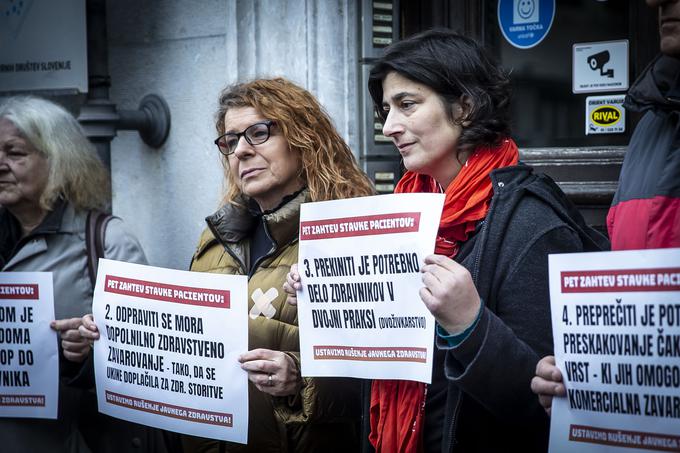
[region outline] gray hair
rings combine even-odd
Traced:
[[[110,180],[108,172],[98,157],[94,146],[86,137],[79,123],[67,110],[52,101],[32,96],[17,96],[9,98],[0,105],[0,118],[5,118],[12,122],[24,137],[41,153],[47,158],[49,167],[48,181],[40,200],[41,207],[50,210],[57,199],[62,197],[80,210],[105,209],[108,203],[110,191]]]

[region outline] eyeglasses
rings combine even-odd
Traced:
[[[234,153],[238,145],[240,138],[243,136],[250,145],[258,145],[267,141],[271,134],[271,128],[275,123],[275,121],[269,120],[253,124],[240,133],[234,133],[232,132],[226,133],[216,139],[214,142],[217,146],[219,150],[224,156],[228,156]]]

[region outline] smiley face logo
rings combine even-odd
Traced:
[[[517,3],[517,14],[523,19],[528,19],[533,15],[536,8],[535,0],[519,0]]]

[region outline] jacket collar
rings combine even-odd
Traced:
[[[521,184],[532,175],[533,171],[532,167],[528,166],[521,162],[520,162],[515,166],[508,166],[494,170],[489,174],[492,181],[492,185],[495,193],[497,193],[511,189]]]
[[[251,234],[257,222],[259,214],[265,224],[270,235],[277,245],[287,244],[297,237],[299,225],[300,206],[309,199],[309,191],[305,189],[273,211],[257,214],[248,208],[248,200],[245,196],[238,200],[239,204],[227,204],[211,216],[207,217],[206,221],[214,236],[223,244],[239,242]]]
[[[21,228],[16,219],[9,212],[6,208],[0,207],[0,268],[4,267],[6,263],[16,251],[16,245],[19,241],[21,236]]]
[[[46,216],[42,221],[29,235],[40,234],[48,234],[60,231],[64,215],[68,204],[62,199],[58,199],[51,210],[47,212]],[[4,207],[0,206],[0,225],[6,226],[12,223],[17,223],[16,218]],[[1,238],[5,238],[4,234]],[[3,234],[5,232],[3,227]]]
[[[24,238],[20,237],[21,229],[13,215],[5,208],[0,207],[0,248],[1,253],[0,260],[1,267],[24,259],[37,253],[43,252],[47,247],[44,236],[65,232],[70,233],[74,231],[75,217],[75,211],[72,206],[60,198],[38,226]],[[29,250],[23,246],[32,241],[37,245]]]
[[[680,110],[680,59],[667,56],[661,54],[652,61],[630,88],[624,104],[625,108],[636,111],[644,111],[654,107],[669,111]]]

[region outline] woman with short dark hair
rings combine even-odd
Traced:
[[[495,64],[481,47],[472,39],[459,35],[452,39],[452,34],[445,30],[432,30],[422,35],[396,43],[376,62],[371,70],[368,84],[369,92],[383,121],[387,118],[388,113],[381,107],[383,103],[383,81],[391,71],[411,80],[427,86],[439,97],[449,120],[454,124],[465,125],[461,130],[457,145],[457,150],[472,150],[477,147],[492,144],[498,144],[510,136],[509,111],[510,92],[508,78],[504,71]],[[464,100],[466,109],[464,117],[456,117],[455,106]]]
[[[408,381],[372,381],[370,408],[370,442],[377,452],[410,451],[546,451],[549,421],[528,386],[539,358],[552,350],[547,254],[598,250],[606,246],[606,240],[590,228],[562,192],[547,176],[534,174],[531,168],[518,162],[518,148],[509,136],[509,83],[506,75],[473,40],[446,30],[432,30],[389,46],[370,72],[369,90],[384,124],[383,133],[396,144],[407,170],[394,192],[443,192],[446,196],[434,254],[425,258],[420,296],[437,321],[433,376],[431,386]]]
[[[518,148],[509,136],[508,106],[509,86],[507,77],[473,40],[446,30],[432,30],[391,45],[370,71],[369,90],[384,125],[383,132],[397,147],[407,170],[396,187],[395,193],[423,192],[445,193],[445,200],[434,253],[424,259],[420,297],[437,321],[432,383],[428,385],[410,381],[373,380],[364,409],[364,451],[391,452],[445,452],[546,451],[548,436],[548,420],[528,386],[539,358],[552,349],[548,276],[548,254],[598,250],[607,247],[606,239],[591,229],[553,181],[518,162]],[[301,290],[300,276],[294,268],[285,285],[291,303],[296,303],[295,290]]]

